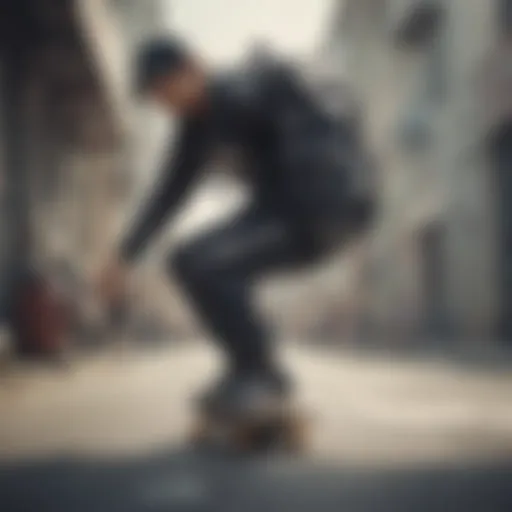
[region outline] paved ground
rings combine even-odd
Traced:
[[[165,348],[142,354],[113,354],[78,363],[66,372],[35,370],[0,379],[0,511],[54,511],[218,511],[366,511],[429,510],[500,512],[512,510],[512,401],[512,374],[507,368],[481,369],[446,361],[395,359],[350,353],[333,353],[302,348],[287,349],[288,365],[301,378],[301,398],[315,414],[310,452],[299,460],[270,458],[256,460],[192,453],[181,442],[190,420],[188,396],[209,379],[216,365],[205,348],[192,346]]]

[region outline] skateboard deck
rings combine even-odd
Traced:
[[[226,448],[248,453],[274,451],[297,453],[303,452],[306,446],[309,423],[304,413],[296,407],[287,406],[272,410],[251,414],[243,415],[226,414],[200,411],[190,433],[190,441],[195,446]]]

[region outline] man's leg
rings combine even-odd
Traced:
[[[270,335],[253,302],[252,285],[257,278],[270,272],[312,262],[315,258],[314,252],[290,226],[284,219],[262,206],[254,206],[236,219],[199,237],[178,250],[171,258],[172,269],[191,300],[202,320],[225,350],[234,368],[242,372],[263,371],[274,367]]]

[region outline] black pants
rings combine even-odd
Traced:
[[[286,218],[262,203],[250,207],[241,215],[224,225],[199,236],[176,251],[170,259],[171,267],[205,325],[209,329],[228,355],[229,361],[235,368],[242,371],[267,368],[274,363],[272,359],[271,334],[254,305],[253,285],[255,280],[272,272],[312,264],[317,260],[318,253],[306,236],[301,235]]]

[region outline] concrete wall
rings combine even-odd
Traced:
[[[442,3],[444,10],[439,30],[426,44],[410,45],[396,39],[397,29],[421,2],[347,0],[331,42],[334,52],[343,47],[343,64],[347,74],[363,97],[366,106],[369,138],[378,153],[382,170],[382,196],[383,214],[371,253],[385,278],[376,281],[368,294],[372,298],[365,314],[375,317],[379,332],[395,337],[397,333],[410,336],[422,328],[425,310],[424,284],[421,280],[422,263],[421,234],[426,226],[439,221],[446,231],[443,260],[444,315],[452,335],[486,339],[493,331],[496,320],[496,226],[493,185],[483,138],[490,127],[484,123],[482,99],[477,88],[478,71],[497,38],[495,2],[456,0]]]
[[[123,28],[130,6],[114,6],[105,0],[93,0],[56,3],[36,0],[32,9],[10,8],[2,22],[2,37],[0,43],[0,62],[3,71],[13,72],[12,62],[22,62],[16,54],[17,35],[25,24],[33,24],[42,30],[33,31],[34,39],[23,40],[23,74],[17,87],[16,113],[13,113],[13,99],[1,90],[2,130],[7,125],[18,131],[7,140],[4,133],[0,134],[0,147],[9,146],[9,155],[3,153],[0,167],[3,175],[7,176],[8,214],[1,216],[7,226],[0,227],[0,247],[20,252],[20,244],[11,239],[13,233],[21,233],[13,214],[17,207],[27,212],[30,248],[22,251],[34,263],[44,266],[57,260],[66,261],[90,281],[115,245],[126,196],[120,197],[116,190],[126,162],[126,147],[131,147],[129,135],[133,122],[134,102],[130,92],[130,58],[133,42],[127,38],[132,32]],[[145,22],[157,27],[161,19],[156,10],[153,17]],[[134,24],[141,23],[139,12],[131,12]],[[13,191],[23,196],[23,205],[15,199]],[[15,255],[9,254],[9,266],[15,262]],[[9,105],[10,118],[4,111]]]

